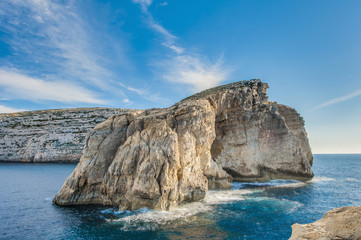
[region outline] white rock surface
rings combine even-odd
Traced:
[[[292,235],[290,240],[340,240],[344,239],[351,240],[361,240],[361,207],[356,206],[354,207],[342,207],[331,210],[325,214],[323,218],[313,223],[307,224],[297,224],[292,225]]]
[[[81,156],[82,150],[87,134],[97,125],[113,115],[122,113],[128,111],[123,109],[95,108],[80,108],[78,109],[46,110],[4,114],[0,114],[0,161],[31,162],[51,162],[55,161],[64,162],[78,162]]]
[[[168,108],[133,111],[114,116],[94,128],[87,139],[80,162],[74,171],[68,178],[54,200],[58,205],[98,204],[118,206],[122,209],[134,209],[145,207],[164,210],[181,202],[201,200],[208,189],[231,188],[232,177],[238,181],[266,181],[271,179],[286,178],[308,180],[312,178],[312,155],[304,127],[304,121],[295,110],[286,106],[268,102],[266,91],[268,85],[258,80],[252,80],[230,84],[207,90],[192,96]]]

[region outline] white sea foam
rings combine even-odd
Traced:
[[[109,223],[118,224],[122,230],[128,231],[145,230],[153,230],[168,224],[181,224],[190,221],[194,221],[198,214],[213,211],[218,204],[225,204],[227,203],[247,200],[256,201],[264,201],[269,203],[272,207],[285,209],[289,212],[296,212],[303,205],[298,202],[285,199],[281,199],[265,197],[254,197],[246,196],[253,193],[262,191],[271,188],[296,188],[305,186],[312,183],[328,181],[332,181],[335,179],[322,176],[316,176],[313,180],[306,182],[301,182],[289,180],[278,180],[262,183],[233,183],[231,190],[222,190],[208,191],[204,199],[200,201],[191,203],[183,204],[179,206],[172,207],[167,211],[156,211],[145,208],[135,211],[117,211],[116,209],[112,208],[101,211],[105,215],[110,215],[113,217],[106,217]],[[254,187],[251,189],[244,189],[247,187]]]
[[[113,214],[115,212],[115,208],[111,208],[107,209],[100,211],[101,213],[106,214]]]
[[[346,178],[345,181],[350,182],[359,182],[360,180],[359,179],[351,178]]]
[[[109,219],[107,222],[120,223],[122,229],[127,231],[140,230],[153,230],[161,225],[165,225],[171,222],[174,224],[174,221],[183,222],[191,221],[195,215],[199,214],[199,213],[212,211],[212,207],[202,202],[195,202],[193,203],[185,204],[178,206],[169,208],[169,211],[157,211],[144,208],[133,212],[133,214],[121,218],[115,219]]]
[[[308,182],[302,182],[295,180],[271,180],[273,181],[265,182],[258,182],[242,183],[243,185],[243,187],[255,187],[258,189],[263,189],[282,188],[295,188],[302,187],[310,183]]]
[[[175,224],[175,221],[179,223],[190,221],[194,219],[195,215],[206,212],[209,212],[213,210],[215,205],[244,200],[244,196],[253,192],[253,191],[241,189],[231,190],[209,191],[202,201],[184,204],[170,208],[169,211],[157,211],[144,208],[136,211],[114,211],[114,209],[108,209],[101,211],[104,214],[122,215],[122,217],[115,219],[108,219],[107,222],[120,223],[121,229],[130,231],[137,230],[152,230],[162,225],[165,225],[170,223]]]
[[[286,199],[280,199],[269,197],[258,197],[250,199],[252,201],[261,202],[266,202],[271,203],[272,207],[286,209],[287,212],[294,212],[298,210],[303,204],[297,201],[294,201]],[[265,204],[267,203],[263,203]]]
[[[212,191],[208,191],[203,201],[206,204],[222,204],[236,201],[240,201],[244,200],[244,195],[253,193],[253,191],[242,189],[238,189],[234,190],[228,190]]]
[[[289,180],[283,181],[285,180],[281,181],[282,180],[273,181],[277,184],[268,186],[268,188],[296,188],[303,187],[309,185],[313,183],[317,183],[331,181],[336,181],[334,180],[336,179],[323,176],[316,176],[311,180],[303,182],[287,181]]]
[[[287,183],[279,185],[271,186],[268,188],[296,188],[303,187],[311,183],[307,182],[295,182],[293,183]]]
[[[317,176],[315,177],[311,180],[307,182],[309,182],[313,183],[324,182],[331,181],[335,181],[335,179],[333,178],[322,176]]]

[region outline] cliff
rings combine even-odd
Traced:
[[[87,134],[97,125],[113,115],[125,112],[130,110],[119,109],[97,108],[79,108],[77,109],[49,110],[33,111],[17,113],[4,114],[0,114],[0,161],[31,162],[51,162],[55,161],[64,162],[78,162],[81,156],[82,150]]]
[[[87,138],[80,162],[53,200],[58,205],[97,204],[118,206],[122,209],[134,209],[145,207],[156,209],[167,209],[182,202],[201,200],[208,189],[230,188],[232,180],[241,181],[266,181],[272,179],[290,179],[308,180],[312,178],[312,156],[304,126],[304,121],[295,110],[289,107],[268,102],[266,91],[268,85],[258,80],[253,80],[234,83],[207,90],[183,100],[169,108],[132,111],[113,116],[93,129]]]
[[[290,240],[316,240],[320,239],[325,240],[334,240],[338,239],[357,240],[361,240],[361,207],[341,207],[328,211],[323,218],[313,223],[307,224],[296,224],[292,225],[292,235]]]

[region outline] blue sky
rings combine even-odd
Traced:
[[[304,117],[312,148],[314,153],[361,153],[361,13],[361,1],[321,0],[284,1],[238,0],[217,1],[189,0],[128,0],[118,1],[88,0],[84,1],[58,0],[1,0],[0,5],[0,112],[11,112],[25,110],[100,106],[107,107],[136,108],[167,107],[193,93],[214,86],[240,80],[259,78],[270,84],[269,100],[295,107]]]

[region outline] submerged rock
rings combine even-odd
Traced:
[[[129,111],[125,109],[99,108],[78,108],[76,109],[67,109],[49,110],[31,111],[15,113],[0,114],[0,161],[25,162],[78,162],[81,156],[82,150],[87,134],[97,125],[113,115]]]
[[[122,209],[134,209],[145,207],[164,210],[185,201],[194,201],[202,199],[208,189],[225,189],[231,187],[232,179],[239,181],[267,181],[273,179],[290,179],[308,180],[312,178],[312,155],[304,127],[304,121],[295,110],[289,107],[269,102],[266,94],[267,84],[257,80],[252,80],[233,83],[207,90],[183,100],[169,108],[132,111],[113,116],[93,129],[86,140],[81,159],[75,170],[67,179],[53,201],[60,205],[94,204],[113,205],[118,206]]]
[[[313,223],[307,224],[297,224],[292,225],[292,235],[290,240],[320,240],[318,239],[327,240],[345,239],[352,240],[361,240],[361,207],[341,207],[328,211],[323,218]]]

